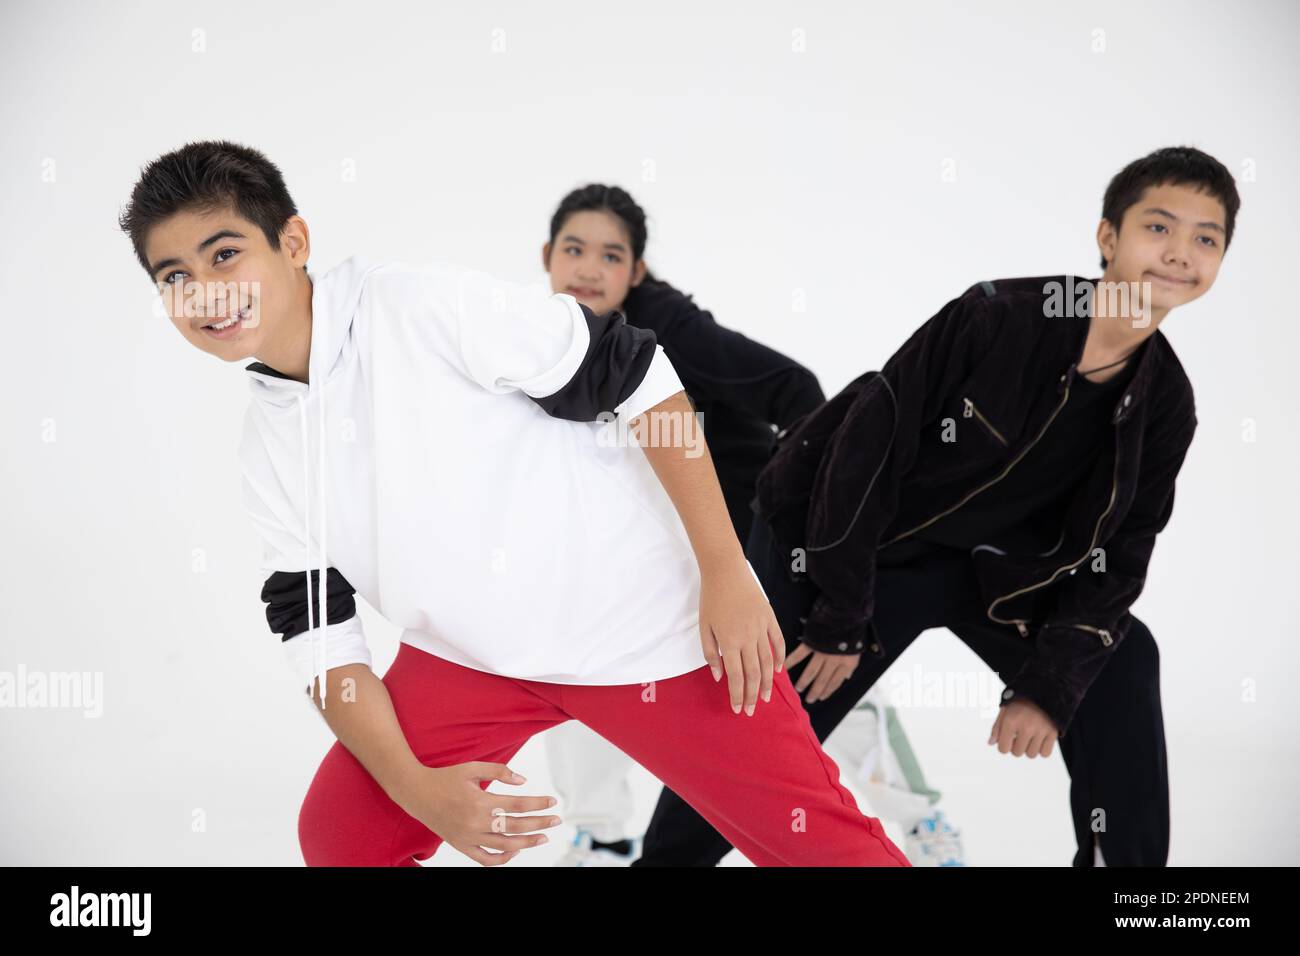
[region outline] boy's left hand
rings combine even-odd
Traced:
[[[725,671],[733,712],[738,714],[743,706],[747,715],[752,716],[759,697],[770,702],[774,672],[782,669],[785,657],[785,642],[774,612],[745,559],[701,570],[700,631],[703,652],[717,682]]]
[[[1058,735],[1055,723],[1038,705],[1026,699],[1019,699],[1002,706],[992,728],[988,744],[997,744],[1000,753],[1011,753],[1015,756],[1044,757],[1050,756]]]

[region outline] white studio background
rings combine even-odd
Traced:
[[[1163,145],[1196,144],[1236,174],[1244,205],[1216,287],[1162,324],[1195,385],[1200,428],[1178,483],[1177,505],[1135,609],[1159,640],[1171,783],[1173,864],[1288,864],[1297,854],[1297,674],[1296,307],[1288,286],[1297,262],[1297,8],[1289,2],[662,3],[633,10],[601,3],[5,2],[1,15],[0,268],[6,305],[0,473],[0,671],[102,673],[102,716],[39,708],[0,709],[0,864],[301,864],[295,829],[300,800],[333,735],[296,688],[264,616],[253,531],[242,513],[236,445],[249,387],[241,363],[223,364],[191,348],[151,309],[155,293],[115,221],[143,164],[193,139],[229,138],[261,149],[280,166],[313,235],[313,267],[324,269],[357,251],[392,259],[448,258],[518,279],[544,280],[539,254],[554,207],[569,189],[593,181],[622,184],[650,212],[649,264],[726,323],[805,362],[831,396],[859,372],[878,368],[921,321],[978,279],[1097,270],[1094,234],[1106,181],[1128,161]],[[1064,761],[1015,759],[984,745],[992,716],[978,707],[914,706],[901,715],[973,865],[1067,865],[1074,851]],[[924,634],[894,671],[980,673],[984,665],[952,635]],[[514,762],[534,793],[552,793],[541,739],[533,739]],[[379,674],[392,662],[399,630],[362,608]],[[548,865],[563,849],[559,832],[511,865]],[[648,820],[659,786],[637,770],[638,827]],[[447,847],[429,865],[475,865]]]

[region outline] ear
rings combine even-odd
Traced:
[[[1098,250],[1108,263],[1113,263],[1115,259],[1115,248],[1117,244],[1118,235],[1114,227],[1108,219],[1102,218],[1098,225],[1096,235]]]
[[[549,261],[551,253],[551,243],[549,242],[544,243],[542,249],[542,263],[544,271],[549,272]]]
[[[300,215],[294,215],[287,220],[280,234],[280,240],[283,248],[288,248],[291,261],[296,269],[300,269],[307,263],[310,257],[310,238],[308,225]]]
[[[644,258],[638,260],[632,274],[630,284],[630,288],[636,288],[644,280],[647,270],[647,266]]]

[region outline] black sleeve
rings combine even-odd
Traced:
[[[624,314],[617,310],[611,310],[599,315],[580,303],[590,334],[587,350],[580,366],[570,380],[556,392],[533,400],[550,416],[566,420],[593,422],[598,420],[601,413],[610,413],[637,389],[644,378],[655,353],[656,338],[653,332],[629,325]]]
[[[782,430],[825,402],[826,398],[815,374],[795,360],[736,331],[717,324],[711,313],[698,307],[691,297],[661,280],[648,277],[630,291],[624,305],[636,325],[652,330],[691,396],[702,402],[716,402],[748,412]]]
[[[307,588],[306,574],[302,571],[290,572],[273,572],[266,580],[261,591],[261,600],[268,603],[266,615],[271,631],[282,635],[282,642],[308,631]],[[330,567],[326,577],[328,624],[340,623],[355,616],[354,589],[338,570]],[[319,627],[321,622],[318,595],[319,569],[311,571],[310,597],[314,624]]]
[[[878,548],[883,534],[898,511],[902,493],[920,449],[923,425],[936,419],[943,403],[991,346],[993,320],[984,294],[966,291],[918,328],[875,375],[866,378],[831,435],[819,439],[802,540],[783,542],[787,547],[805,547],[807,576],[820,593],[809,613],[802,640],[813,649],[830,653],[855,653],[874,642],[867,628],[873,617]],[[793,447],[776,467],[800,467],[800,447]],[[793,435],[806,445],[813,437]]]

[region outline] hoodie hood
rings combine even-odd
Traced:
[[[254,401],[268,409],[297,408],[300,428],[303,490],[306,512],[304,524],[306,543],[303,558],[304,573],[310,594],[312,566],[318,565],[317,603],[322,619],[319,628],[314,621],[312,602],[308,601],[308,626],[313,648],[313,672],[319,680],[322,708],[326,698],[325,655],[318,653],[329,621],[326,594],[328,563],[328,509],[322,506],[317,531],[319,554],[313,554],[311,539],[310,488],[312,467],[309,459],[309,407],[315,401],[319,456],[317,465],[318,501],[326,502],[327,486],[325,408],[325,386],[348,361],[355,360],[356,343],[351,328],[366,276],[382,265],[354,256],[322,274],[307,269],[312,288],[308,383],[299,382],[258,361],[244,367],[250,377],[250,390]]]
[[[308,383],[301,383],[257,360],[244,368],[250,375],[250,389],[255,401],[276,407],[285,407],[295,402],[297,393],[311,394],[320,382],[334,373],[341,363],[366,276],[380,266],[355,255],[322,274],[309,268],[308,275],[312,285],[312,325],[309,358]]]

